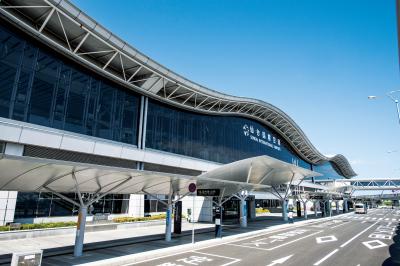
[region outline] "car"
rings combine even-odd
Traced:
[[[355,213],[358,214],[366,214],[367,212],[364,204],[362,203],[356,203],[355,206]]]

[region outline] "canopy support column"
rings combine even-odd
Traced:
[[[318,202],[319,204],[318,200],[314,200],[313,205],[314,211],[314,215],[317,219],[318,216],[317,207]]]
[[[339,214],[340,210],[339,209],[339,201],[336,201],[336,214]]]
[[[81,206],[79,210],[78,220],[77,225],[75,240],[74,251],[74,256],[77,257],[81,256],[83,252],[83,248],[84,238],[86,223],[87,210],[87,206]]]
[[[247,226],[247,204],[246,200],[248,196],[248,192],[244,190],[242,191],[236,195],[233,195],[240,200],[240,227],[242,228],[246,228]]]
[[[167,241],[167,242],[171,241],[172,231],[172,218],[173,200],[173,193],[172,182],[170,182],[170,191],[168,195],[168,203],[166,213],[166,222],[165,241]]]
[[[307,201],[304,201],[303,204],[304,213],[304,217],[307,221],[308,218],[307,213]]]
[[[281,199],[282,205],[282,217],[284,221],[288,221],[288,196],[289,198],[291,188],[290,187],[294,178],[295,174],[296,173],[292,173],[291,181],[287,184],[286,183],[286,188],[284,192],[284,196],[282,197],[281,195],[273,185],[272,188],[275,192],[274,194],[272,191],[270,192],[279,198]]]
[[[79,184],[74,171],[70,174],[75,183],[75,191],[78,195],[79,203],[50,188],[49,185],[53,182],[50,182],[43,186],[43,188],[53,193],[63,199],[79,207],[79,211],[77,225],[75,240],[74,251],[74,256],[77,257],[81,256],[83,254],[84,234],[85,236],[86,221],[88,206],[99,200],[105,196],[111,193],[116,189],[120,187],[133,178],[129,177],[121,181],[116,185],[112,187],[108,190],[100,194],[102,187],[101,187],[89,198],[85,200],[79,188]]]

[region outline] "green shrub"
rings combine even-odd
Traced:
[[[26,230],[39,229],[56,228],[61,227],[76,226],[77,223],[75,222],[53,222],[51,223],[46,223],[28,224],[22,224],[21,226],[21,230]]]
[[[267,209],[263,208],[259,207],[261,208],[256,208],[256,213],[260,214],[263,213],[269,213],[271,212]]]
[[[24,230],[41,229],[54,228],[63,227],[76,226],[77,223],[75,222],[54,222],[50,223],[46,223],[28,224],[21,224],[21,225],[20,229],[11,229],[10,226],[0,226],[0,231],[13,231]]]
[[[133,222],[142,221],[159,220],[167,218],[165,214],[158,214],[156,215],[155,215],[147,217],[121,217],[115,218],[114,217],[113,222],[118,223]]]

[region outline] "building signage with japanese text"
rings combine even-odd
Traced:
[[[257,142],[261,144],[269,147],[276,150],[281,151],[281,140],[264,131],[254,127],[253,125],[248,126],[250,125],[245,124],[243,127],[243,132],[244,136],[248,137],[253,141]]]

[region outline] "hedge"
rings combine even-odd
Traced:
[[[263,213],[267,213],[271,212],[267,209],[263,208],[256,208],[256,213],[260,213],[258,214]]]
[[[54,222],[50,223],[46,223],[26,224],[21,224],[21,227],[18,229],[11,229],[10,226],[0,226],[0,231],[12,231],[23,230],[42,229],[51,228],[66,227],[75,226],[78,224],[75,222]],[[159,220],[167,218],[165,214],[157,214],[159,215],[155,215],[148,217],[122,217],[114,218],[112,221],[116,223],[134,222],[141,221]]]
[[[20,229],[10,229],[10,227],[8,226],[0,226],[0,231],[20,230],[42,229],[51,228],[63,227],[76,226],[77,223],[75,222],[54,222],[50,223],[46,223],[28,224],[21,224],[21,225]]]
[[[117,223],[132,222],[142,221],[157,220],[165,219],[166,218],[166,214],[157,214],[159,215],[155,215],[147,217],[121,217],[115,218],[114,217],[113,222]]]

